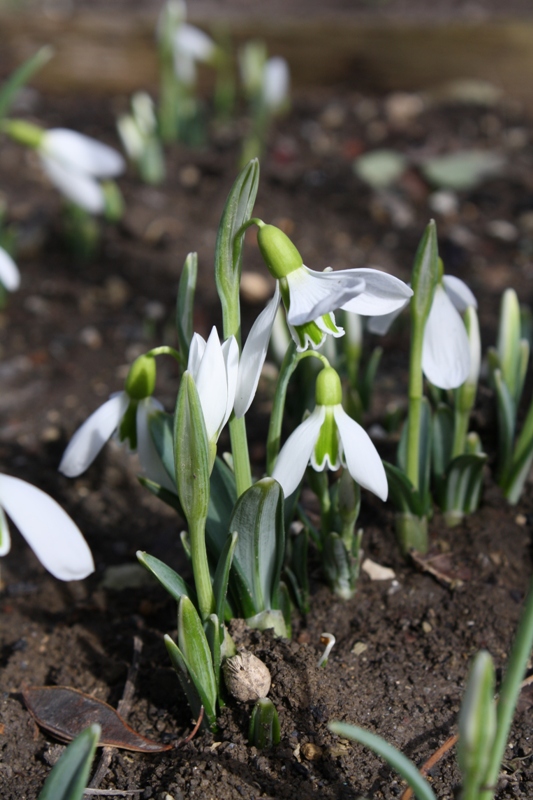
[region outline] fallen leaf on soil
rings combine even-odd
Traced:
[[[129,726],[112,707],[106,703],[73,688],[59,687],[25,687],[22,692],[27,707],[38,724],[62,741],[69,742],[91,724],[98,723],[102,729],[99,746],[110,746],[128,750],[156,753],[172,749],[172,744],[163,745],[148,739],[138,733]]]
[[[421,571],[429,573],[440,582],[451,588],[455,588],[461,586],[464,581],[470,580],[471,576],[468,569],[454,564],[453,560],[450,554],[444,553],[433,555],[425,555],[412,551],[410,555],[414,563]]]

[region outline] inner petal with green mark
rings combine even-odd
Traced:
[[[305,351],[309,345],[314,349],[318,348],[323,344],[326,334],[332,335],[336,338],[340,337],[344,335],[344,329],[336,325],[335,318],[333,313],[328,313],[308,323],[294,326],[289,324],[289,329],[293,339],[297,345],[297,350],[301,352]]]
[[[326,412],[325,419],[320,429],[320,432],[310,460],[311,466],[317,471],[322,471],[327,468],[333,471],[337,470],[341,465],[341,447],[337,427],[333,413],[333,406],[326,406]]]
[[[137,447],[137,424],[136,420],[138,401],[134,400],[131,400],[123,417],[118,430],[118,437],[121,442],[128,441],[131,450],[135,451]]]

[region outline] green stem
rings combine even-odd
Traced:
[[[456,408],[454,418],[454,435],[452,449],[452,459],[464,453],[466,440],[470,418],[470,412]]]
[[[152,349],[146,353],[147,356],[151,356],[168,355],[172,356],[179,364],[182,364],[183,358],[181,353],[174,348],[167,346],[163,345]]]
[[[216,605],[210,574],[205,541],[205,518],[200,519],[191,519],[189,522],[189,534],[191,553],[191,557],[194,579],[194,583],[197,594],[199,610],[203,622],[208,618],[210,614],[214,613]]]
[[[407,470],[407,476],[417,491],[419,488],[419,465],[420,435],[423,389],[422,360],[422,350],[424,325],[419,325],[414,314],[412,314],[412,335],[410,359],[409,388],[408,432],[406,466]]]
[[[267,461],[266,470],[268,475],[272,474],[280,447],[282,425],[289,381],[300,361],[307,357],[314,357],[319,359],[325,367],[330,367],[329,361],[321,354],[312,350],[308,350],[301,353],[296,353],[296,344],[291,340],[281,366],[274,398],[267,440]]]
[[[490,763],[485,780],[486,789],[479,794],[479,800],[492,800],[496,787],[513,717],[520,692],[522,682],[533,646],[533,583],[531,583],[509,659],[508,665],[501,688],[497,712],[497,728],[496,735],[492,748]]]

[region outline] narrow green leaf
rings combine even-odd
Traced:
[[[197,281],[198,265],[198,260],[197,253],[193,252],[188,254],[184,264],[180,278],[177,297],[176,316],[176,324],[180,349],[185,365],[187,364],[190,344],[193,334],[193,318],[195,293]]]
[[[197,718],[203,705],[205,715],[203,725],[208,729],[213,727],[216,722],[216,714],[212,708],[204,704],[203,698],[196,686],[188,669],[186,661],[182,653],[170,636],[165,635],[164,640],[172,665],[175,670],[192,712],[195,718]]]
[[[210,481],[210,495],[207,522],[206,521],[207,544],[212,557],[217,562],[227,541],[231,516],[237,497],[234,474],[224,462],[217,456],[214,463]]]
[[[375,378],[383,352],[383,348],[377,347],[373,350],[361,380],[359,388],[359,392],[363,408],[367,411],[370,409]]]
[[[499,370],[494,370],[493,377],[495,386],[498,424],[498,478],[499,482],[504,482],[506,478],[512,462],[512,456],[516,419],[516,409],[510,392],[503,378],[503,373]]]
[[[233,558],[238,538],[238,534],[234,532],[228,538],[225,546],[220,556],[215,573],[213,584],[213,588],[216,604],[216,614],[220,620],[224,620],[224,612],[230,572]]]
[[[216,614],[212,614],[205,622],[205,631],[206,637],[210,651],[216,688],[217,697],[220,697],[221,691],[220,673],[221,661],[221,644],[224,634],[224,628]]]
[[[90,770],[94,755],[100,737],[101,727],[97,724],[93,724],[76,737],[67,748],[55,766],[46,780],[38,800],[81,800],[88,783]]]
[[[415,256],[412,275],[412,283],[413,295],[410,304],[412,318],[420,325],[424,325],[432,305],[434,294],[438,279],[439,270],[436,225],[432,219],[424,232]]]
[[[439,496],[439,503],[449,525],[453,525],[459,523],[464,515],[470,513],[478,508],[480,499],[483,481],[483,469],[488,457],[483,453],[468,453],[459,456],[452,460],[442,480]]]
[[[217,290],[221,301],[224,321],[224,338],[234,334],[240,340],[239,295],[244,234],[236,237],[237,232],[251,216],[258,188],[259,178],[259,162],[254,158],[239,174],[229,193],[222,216],[218,231],[215,255],[215,274]]]
[[[497,345],[497,350],[503,379],[515,404],[518,405],[518,391],[522,366],[523,355],[520,351],[521,323],[520,309],[517,295],[514,289],[509,288],[504,293],[502,297]]]
[[[173,480],[176,473],[174,455],[174,438],[173,434],[174,424],[174,416],[164,411],[156,410],[149,415],[149,426],[151,436],[164,467],[169,476]]]
[[[440,404],[434,412],[432,426],[432,458],[433,474],[440,477],[444,474],[451,459],[454,433],[454,415],[452,409],[448,406],[444,404]]]
[[[203,413],[195,384],[190,373],[187,371],[183,374],[177,400],[174,427],[175,477],[181,504],[189,523],[193,520],[207,519],[209,499],[209,449]]]
[[[178,646],[184,657],[188,670],[206,709],[211,709],[213,714],[216,714],[216,704],[217,692],[210,648],[199,616],[193,604],[189,598],[183,596],[179,602],[178,613]]]
[[[267,698],[262,698],[257,701],[252,712],[249,729],[249,743],[260,750],[280,743],[280,727],[278,715],[275,707],[271,700]]]
[[[266,610],[278,608],[278,596],[281,568],[285,550],[285,541],[283,507],[283,495],[280,485],[271,478],[264,478],[248,489],[237,501],[230,523],[230,530],[238,532],[238,540],[235,552],[235,558],[242,570],[253,597],[256,613]]]
[[[383,463],[387,477],[389,488],[389,498],[395,507],[397,511],[412,514],[416,516],[423,516],[423,508],[422,501],[419,494],[402,470],[388,462],[384,461]]]
[[[196,600],[194,593],[187,585],[180,575],[163,562],[147,553],[142,551],[137,551],[136,555],[138,560],[159,582],[168,593],[178,602],[184,595],[195,602]]]
[[[462,703],[458,721],[459,739],[457,746],[457,758],[463,779],[463,794],[465,798],[478,797],[479,790],[485,783],[486,772],[490,762],[491,752],[496,731],[496,705],[494,697],[495,687],[495,671],[491,655],[486,651],[480,651],[476,656],[471,667]]]
[[[8,114],[12,104],[17,94],[22,88],[32,77],[37,72],[51,59],[54,54],[53,48],[47,45],[43,47],[13,72],[11,76],[7,79],[0,89],[0,121]]]
[[[185,516],[177,495],[153,481],[143,476],[137,476],[138,482],[155,496],[177,511],[183,519]]]
[[[406,780],[418,800],[437,800],[431,787],[413,763],[405,756],[381,737],[356,726],[338,722],[332,722],[327,725],[330,731],[344,738],[351,739],[364,745],[381,757]]]

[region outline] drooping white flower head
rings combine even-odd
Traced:
[[[309,463],[318,472],[327,468],[335,471],[343,464],[357,483],[373,492],[383,500],[387,500],[388,486],[385,471],[381,460],[370,438],[363,428],[347,415],[341,404],[342,392],[339,376],[332,368],[325,368],[318,374],[316,390],[316,407],[309,417],[292,433],[279,453],[272,475],[282,486],[285,496],[289,496],[298,486]]]
[[[192,338],[189,351],[188,368],[197,389],[204,417],[208,441],[216,443],[233,410],[238,377],[239,351],[235,337],[231,337],[221,344],[216,328],[213,327],[207,342],[196,332]]]
[[[173,36],[173,49],[174,69],[178,79],[188,86],[192,86],[196,82],[197,70],[196,63],[207,63],[212,60],[216,51],[216,44],[203,30],[184,22],[176,30]]]
[[[0,247],[0,283],[9,291],[16,291],[20,285],[20,273],[15,263],[12,258],[4,249]]]
[[[125,164],[123,157],[114,149],[92,138],[68,129],[56,128],[44,132],[37,147],[43,168],[50,179],[63,195],[77,205],[94,214],[102,213],[105,209],[105,196],[99,180],[113,178],[124,172]]]
[[[263,101],[267,107],[271,112],[275,113],[281,109],[287,104],[289,96],[290,73],[287,61],[281,57],[272,57],[267,60],[264,67],[262,91]]]
[[[4,512],[8,514],[46,569],[56,578],[67,581],[83,579],[94,571],[94,562],[89,548],[78,527],[57,502],[40,489],[25,481],[5,474],[0,474],[0,557],[10,551],[10,539],[9,530]]]
[[[147,356],[140,356],[133,364],[126,382],[126,390],[114,394],[88,418],[76,432],[69,443],[60,462],[59,471],[68,477],[76,477],[84,472],[92,463],[110,438],[119,430],[121,440],[129,440],[131,449],[137,451],[142,473],[151,480],[171,491],[175,492],[175,487],[162,463],[150,433],[150,416],[164,409],[152,395],[155,384],[155,367],[154,358]]]
[[[472,368],[476,368],[476,364],[471,365],[471,347],[464,323],[460,315],[469,307],[477,308],[476,298],[466,284],[456,276],[444,275],[437,285],[424,332],[422,358],[422,370],[429,381],[439,388],[452,389],[459,387],[468,377]],[[372,318],[369,322],[368,328],[372,333],[385,334],[402,309],[400,308],[385,317]]]

